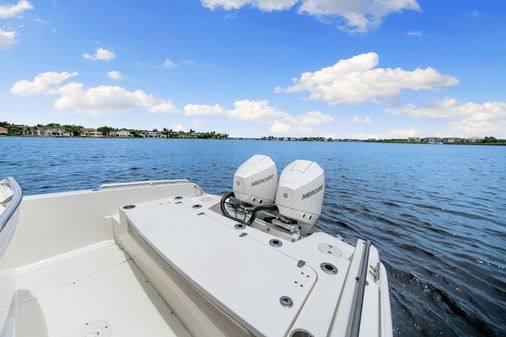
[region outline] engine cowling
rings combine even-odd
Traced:
[[[254,155],[241,165],[237,170],[234,176],[233,191],[236,198],[241,201],[256,206],[261,205],[272,204],[274,201],[278,179],[276,165],[270,157],[265,155]]]
[[[302,160],[296,160],[285,167],[280,177],[275,199],[280,214],[288,218],[296,221],[301,228],[301,233],[304,234],[310,232],[321,213],[325,186],[324,171],[318,164],[312,161]]]

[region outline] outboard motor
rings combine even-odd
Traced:
[[[310,232],[321,213],[325,185],[323,169],[315,162],[304,160],[297,160],[286,166],[280,177],[279,184],[276,195],[275,202],[280,214],[287,219],[285,226],[278,221],[277,225],[284,227],[292,221],[296,221],[300,229],[301,234],[306,234]]]
[[[240,166],[237,170],[234,176],[233,192],[236,198],[241,201],[256,206],[264,204],[273,204],[278,180],[276,165],[270,157],[263,155],[254,155]]]
[[[240,166],[234,175],[233,186],[233,191],[222,197],[220,204],[221,213],[227,217],[248,226],[252,225],[258,217],[258,221],[273,225],[286,232],[302,235],[309,234],[321,213],[324,191],[324,171],[317,163],[305,160],[297,160],[288,165],[283,171],[279,180],[279,187],[276,166],[270,157],[262,155],[254,155]]]
[[[254,221],[258,211],[263,210],[272,210],[276,208],[273,204],[275,196],[278,178],[276,166],[270,157],[263,155],[254,155],[240,166],[235,173],[233,181],[233,192],[229,193],[222,197],[220,207],[222,214],[227,217],[247,225],[251,225]]]

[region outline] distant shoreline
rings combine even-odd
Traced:
[[[442,143],[433,144],[424,142],[394,141],[386,140],[378,140],[374,141],[370,140],[348,139],[327,139],[318,137],[314,137],[305,139],[298,139],[294,138],[290,139],[276,139],[238,137],[218,138],[188,138],[166,137],[117,137],[103,136],[99,137],[79,136],[46,136],[24,135],[0,135],[0,139],[5,138],[18,138],[41,139],[129,139],[144,140],[148,139],[171,140],[198,140],[221,141],[234,141],[239,140],[285,142],[302,142],[345,143],[366,143],[389,144],[400,144],[423,145],[467,145],[490,146],[506,146],[506,142],[489,143],[477,142]]]

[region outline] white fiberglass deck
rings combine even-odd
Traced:
[[[101,336],[117,336],[128,337],[151,336],[190,336],[172,312],[129,258],[113,241],[107,241],[18,269],[18,289],[18,302],[17,337],[69,337],[86,336],[85,329],[86,323],[93,324],[98,321],[107,321],[107,328],[102,327]]]
[[[209,210],[203,211],[202,206],[194,201],[184,198],[178,201],[172,198],[139,204],[135,208],[124,210],[131,225],[146,242],[157,251],[166,262],[183,276],[206,297],[249,330],[260,336],[282,336],[286,335],[316,281],[316,272],[306,265],[298,266],[298,260],[269,245],[270,236],[262,241],[243,230],[234,228],[235,222]],[[287,296],[294,302],[288,306],[283,306],[280,301],[283,296]]]

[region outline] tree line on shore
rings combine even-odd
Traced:
[[[230,136],[225,133],[219,133],[214,131],[206,132],[198,132],[192,129],[188,131],[176,130],[164,128],[160,130],[156,129],[151,130],[147,130],[120,128],[116,128],[108,126],[102,126],[95,129],[91,128],[86,128],[80,125],[52,123],[46,124],[38,124],[34,126],[23,125],[6,122],[0,122],[0,134],[11,136],[49,136],[72,137],[123,137],[146,138],[186,138],[209,139],[225,139]]]

